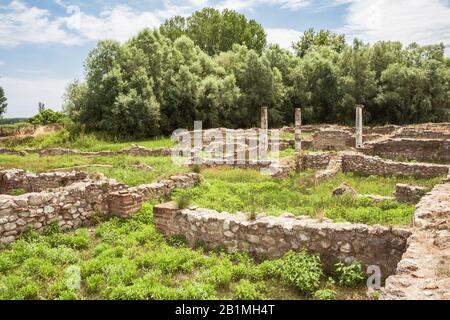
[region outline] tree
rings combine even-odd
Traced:
[[[187,18],[177,17],[167,20],[159,30],[145,29],[127,42],[100,41],[87,57],[85,64],[85,81],[73,81],[66,89],[64,111],[73,119],[85,125],[87,129],[105,131],[116,136],[149,137],[162,134],[168,135],[178,128],[192,129],[195,120],[202,120],[204,128],[225,126],[231,128],[246,128],[259,125],[260,106],[269,106],[269,124],[274,127],[293,122],[294,107],[302,107],[304,123],[331,123],[354,124],[354,104],[365,104],[365,122],[372,124],[398,123],[402,124],[427,121],[446,121],[450,114],[450,59],[444,56],[443,44],[423,46],[414,43],[404,48],[400,42],[378,42],[371,46],[356,39],[351,46],[345,43],[345,37],[325,30],[317,31],[308,29],[295,45],[295,54],[276,45],[266,46],[264,31],[259,24],[232,10],[218,11],[207,7]]]
[[[30,123],[34,125],[44,125],[58,123],[62,123],[68,121],[67,116],[62,113],[54,111],[51,109],[45,109],[27,121]]]
[[[0,118],[2,118],[2,116],[5,112],[6,114],[7,103],[7,99],[5,95],[4,89],[1,86],[0,89]]]
[[[295,99],[300,102],[300,105],[306,109],[304,113],[305,121],[312,122],[322,122],[335,123],[337,111],[339,108],[338,102],[340,98],[339,91],[339,70],[337,64],[338,54],[329,47],[322,47],[307,53],[301,61],[298,67],[292,72],[293,88]]]
[[[328,30],[320,30],[319,32],[315,32],[313,28],[309,28],[311,29],[306,30],[297,42],[293,44],[293,48],[296,53],[298,57],[304,57],[308,51],[315,47],[329,47],[333,50],[339,53],[343,51],[346,45],[345,35],[341,34],[341,35],[336,34]]]
[[[210,55],[216,54],[230,50],[234,44],[244,44],[249,48],[261,53],[266,44],[266,34],[262,26],[254,20],[247,20],[245,16],[235,11],[226,9],[221,12],[212,8],[205,8],[201,10],[194,12],[191,16],[186,18],[179,16],[166,20],[160,28],[160,33],[174,41],[182,35],[186,35],[192,39],[202,50]]]
[[[374,111],[374,100],[377,94],[376,76],[375,71],[371,70],[370,59],[371,51],[369,46],[364,44],[357,39],[352,47],[347,47],[339,56],[337,64],[338,72],[338,92],[339,99],[337,102],[338,109],[335,114],[336,120],[341,123],[353,123],[354,115],[354,106],[357,104],[363,104],[365,107],[364,113],[366,122],[376,119],[376,108]]]

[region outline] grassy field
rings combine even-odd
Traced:
[[[258,263],[246,254],[237,252],[207,251],[200,244],[193,249],[187,247],[182,237],[165,239],[154,228],[152,210],[155,202],[145,203],[140,212],[128,220],[114,218],[100,223],[88,229],[84,228],[68,233],[61,233],[56,226],[49,226],[42,235],[30,231],[0,252],[0,299],[251,299],[365,299],[364,279],[357,265],[348,267],[348,272],[325,274],[319,258],[305,252],[289,253],[282,259]],[[195,188],[175,191],[174,199],[187,198],[199,206],[234,213],[238,211],[276,215],[286,211],[297,215],[324,216],[339,221],[360,222],[370,224],[405,225],[409,223],[414,210],[414,205],[401,204],[392,200],[379,201],[349,196],[331,197],[332,190],[345,181],[361,194],[391,195],[396,183],[410,183],[430,188],[440,180],[374,176],[364,177],[343,172],[327,182],[316,183],[313,171],[308,171],[279,180],[261,174],[257,171],[227,168],[201,169],[205,182]],[[86,165],[112,165],[106,168],[90,167],[88,171],[101,173],[132,186],[150,182],[178,173],[189,171],[189,168],[176,166],[170,157],[145,157],[123,156],[87,157],[72,155],[41,157],[35,153],[26,156],[0,155],[0,168],[21,168],[34,172],[43,172],[54,169]],[[7,142],[7,146],[22,149],[29,147],[61,147],[92,151],[122,149],[136,143],[149,147],[172,146],[169,138],[135,142],[115,142],[84,134],[73,140],[63,130],[34,140]],[[292,148],[280,152],[280,157],[289,157],[294,153]],[[136,165],[152,166],[152,170],[135,169]]]
[[[252,170],[228,169],[208,169],[201,172],[206,177],[206,183],[198,187],[187,190],[178,190],[175,196],[188,198],[198,206],[233,213],[238,211],[254,213],[263,213],[277,215],[286,212],[298,215],[323,216],[339,221],[346,221],[358,223],[396,225],[402,225],[409,224],[414,211],[414,205],[402,204],[392,200],[377,201],[365,198],[358,198],[350,196],[332,197],[332,190],[344,182],[350,184],[360,194],[371,194],[387,196],[392,195],[396,183],[412,183],[430,188],[440,180],[438,179],[422,179],[391,177],[387,178],[375,176],[363,177],[348,173],[341,173],[331,180],[318,184],[314,180],[314,171],[293,175],[287,179],[277,180],[261,175],[258,171]]]
[[[101,168],[97,167],[87,168],[87,171],[103,173],[108,177],[119,181],[131,186],[148,183],[175,174],[189,171],[189,168],[175,165],[172,161],[171,157],[142,157],[122,155],[103,157],[87,157],[72,155],[42,157],[36,154],[30,154],[24,157],[9,155],[0,155],[0,167],[9,168],[19,168],[38,173],[50,170],[64,168],[86,165],[93,165],[97,164],[104,165],[111,165],[114,167],[108,168]],[[151,166],[154,170],[145,170],[134,168],[135,165],[144,165]]]
[[[0,141],[0,147],[14,148],[20,150],[28,148],[50,148],[57,147],[71,149],[77,149],[83,151],[118,151],[136,144],[149,148],[172,147],[174,143],[170,138],[158,138],[146,140],[124,141],[119,139],[115,139],[99,134],[93,134],[81,133],[75,134],[66,129],[62,129],[54,133],[39,136],[13,139],[7,139]]]
[[[361,279],[351,279],[351,288],[341,285],[344,274],[333,274],[331,279],[323,273],[320,259],[305,252],[291,253],[279,260],[257,263],[246,254],[235,252],[226,253],[219,250],[211,252],[205,251],[200,245],[196,250],[186,247],[182,238],[178,237],[165,240],[154,228],[152,218],[152,203],[147,203],[139,213],[129,220],[112,219],[89,229],[80,229],[72,233],[60,233],[54,226],[47,229],[43,236],[29,231],[22,239],[15,242],[7,249],[0,252],[0,299],[218,299],[344,299],[365,298]]]

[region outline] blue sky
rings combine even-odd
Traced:
[[[349,41],[356,37],[372,43],[381,40],[399,40],[406,44],[415,41],[422,44],[443,42],[450,53],[450,0],[250,0],[246,1],[232,0],[143,0],[119,1],[95,0],[91,1],[69,0],[0,0],[0,84],[5,90],[8,100],[7,117],[27,117],[36,113],[38,102],[44,102],[49,108],[60,109],[64,89],[70,80],[83,78],[83,61],[98,40],[109,38],[124,41],[145,27],[156,27],[166,19],[175,15],[187,15],[206,6],[234,9],[261,23],[266,30],[269,42],[277,43],[286,48],[308,27],[323,28],[345,33]]]

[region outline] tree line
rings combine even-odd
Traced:
[[[259,117],[259,108],[264,105],[269,107],[269,122],[272,127],[293,123],[294,107],[302,107],[304,123],[329,123],[354,124],[354,104],[365,104],[364,121],[371,124],[436,122],[449,120],[450,105],[450,59],[444,56],[444,44],[423,46],[413,43],[405,47],[399,42],[380,42],[370,45],[357,40],[350,44],[346,42],[345,37],[326,30],[316,31],[309,29],[294,43],[292,52],[275,45],[267,45],[266,35],[261,25],[232,10],[219,11],[207,8],[187,18],[177,17],[168,20],[157,30],[145,29],[124,44],[109,40],[99,42],[85,60],[85,81],[72,81],[66,90],[64,110],[75,120],[90,129],[109,132],[113,134],[146,137],[169,133],[178,128],[192,128],[194,120],[203,120],[203,127],[217,127],[240,128],[257,126]]]

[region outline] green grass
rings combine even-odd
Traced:
[[[104,168],[98,167],[86,168],[90,172],[99,172],[104,174],[108,177],[119,181],[131,186],[148,183],[161,178],[180,173],[189,171],[189,168],[177,166],[172,162],[171,157],[142,157],[122,155],[103,157],[87,157],[70,155],[42,157],[36,154],[30,154],[24,157],[11,155],[0,155],[0,166],[6,168],[19,168],[38,173],[54,169],[65,168],[77,166],[98,164],[105,165],[113,165],[113,168]],[[151,166],[153,170],[147,171],[131,167],[140,164],[145,164]]]
[[[314,171],[293,175],[287,179],[275,180],[254,170],[226,169],[208,169],[203,171],[206,181],[203,185],[192,189],[175,191],[177,196],[182,195],[191,199],[193,203],[199,206],[232,213],[239,211],[264,213],[272,215],[278,215],[284,212],[289,212],[296,215],[320,216],[322,214],[336,221],[347,221],[357,223],[395,225],[403,225],[409,223],[414,211],[414,205],[402,204],[393,200],[376,201],[370,199],[345,196],[336,198],[332,196],[332,190],[344,182],[350,184],[359,194],[374,194],[387,196],[392,195],[396,183],[411,183],[427,187],[429,189],[440,180],[439,178],[431,179],[421,179],[394,177],[381,177],[375,176],[363,177],[348,173],[341,173],[331,180],[318,184],[314,180]]]
[[[0,252],[0,299],[201,299],[311,299],[316,291],[329,286],[323,274],[320,259],[305,252],[290,253],[284,258],[259,264],[246,254],[237,252],[205,251],[202,247],[191,249],[185,246],[182,238],[168,242],[154,229],[151,203],[146,203],[141,211],[129,220],[114,218],[96,226],[95,230],[80,229],[72,233],[62,234],[54,226],[42,235],[32,232],[26,233],[24,237]],[[357,297],[364,298],[363,290],[353,290],[350,295],[344,287],[333,286],[333,290],[341,294],[338,298]]]
[[[74,134],[65,128],[54,133],[33,137],[11,139],[7,139],[0,141],[0,146],[19,149],[32,148],[49,148],[56,147],[72,149],[76,149],[84,151],[117,151],[129,147],[135,143],[148,148],[171,147],[174,145],[173,141],[169,138],[157,138],[145,140],[137,140],[125,141],[122,139],[116,139],[99,134],[89,133],[80,133]]]

